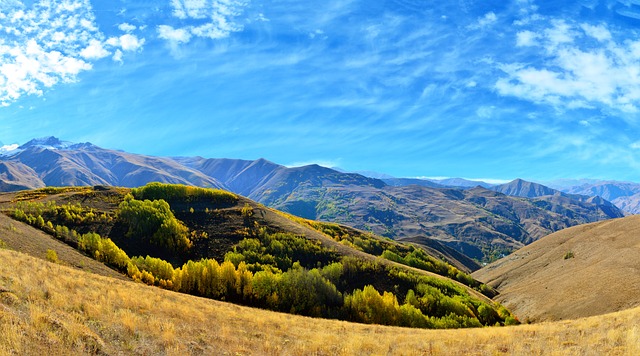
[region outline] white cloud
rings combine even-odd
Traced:
[[[539,36],[537,33],[530,31],[526,30],[528,31],[522,31],[517,33],[516,36],[516,46],[521,47],[529,46],[533,46],[536,45],[536,40],[537,40]]]
[[[158,33],[160,38],[173,42],[178,43],[185,43],[189,41],[192,35],[190,31],[183,29],[176,29],[170,26],[166,25],[159,25],[158,28]]]
[[[4,145],[0,147],[0,155],[8,153],[16,150],[20,146],[17,144],[12,144],[8,145]]]
[[[480,106],[476,111],[476,115],[481,118],[486,119],[492,118],[495,110],[495,106]]]
[[[594,26],[587,24],[582,24],[581,27],[584,32],[588,35],[602,42],[606,41],[611,40],[612,36],[610,32],[607,28],[602,25],[598,26]]]
[[[127,51],[136,51],[142,48],[143,44],[145,43],[145,39],[141,39],[134,35],[130,34],[126,34],[121,36],[120,37],[119,39],[122,50]]]
[[[202,19],[207,17],[207,10],[208,8],[206,0],[172,0],[171,2],[174,9],[173,14],[177,17],[183,19],[187,18],[191,18]]]
[[[119,25],[118,26],[118,27],[121,31],[129,33],[137,29],[137,27],[128,23],[123,23]]]
[[[181,27],[175,27],[171,25],[159,25],[157,28],[159,38],[167,40],[171,42],[173,46],[179,43],[187,43],[194,37],[198,37],[212,39],[219,39],[228,37],[231,33],[241,31],[244,27],[234,19],[242,14],[249,0],[172,0],[171,4],[173,8],[173,15],[183,22]]]
[[[574,37],[578,35],[577,34],[570,25],[563,20],[555,20],[551,22],[555,25],[551,28],[549,28],[544,31],[548,46],[552,47],[556,47],[560,45],[570,43],[574,41]]]
[[[87,47],[80,51],[80,56],[86,59],[96,59],[103,58],[109,55],[111,53],[105,49],[101,41],[94,39],[92,39]]]
[[[79,73],[92,69],[92,61],[107,57],[111,50],[117,50],[113,60],[122,59],[120,48],[127,50],[138,50],[145,41],[130,34],[122,35],[115,44],[104,40],[104,35],[97,29],[90,0],[70,0],[56,1],[44,0],[29,2],[29,6],[17,1],[0,1],[2,9],[0,20],[0,106],[7,106],[24,95],[42,95],[45,89],[60,83],[75,82]]]
[[[494,12],[490,12],[486,14],[485,15],[485,16],[479,20],[479,25],[482,27],[484,27],[492,24],[496,22],[497,21],[497,17],[495,13]]]
[[[492,25],[496,23],[498,19],[497,15],[493,12],[488,12],[482,17],[478,19],[476,23],[470,26],[470,28],[475,29],[479,29],[487,27]]]
[[[109,46],[118,47],[124,51],[136,51],[142,48],[145,42],[144,38],[141,39],[134,35],[130,34],[126,34],[119,37],[112,37],[106,40],[106,42]]]
[[[637,141],[632,143],[628,146],[632,149],[640,149],[640,141]]]
[[[603,25],[598,26],[584,25],[570,25],[563,21],[554,21],[552,27],[535,36],[524,31],[516,34],[516,44],[537,48],[541,53],[537,58],[547,59],[537,63],[514,63],[498,67],[507,75],[495,81],[495,89],[502,95],[513,96],[532,101],[570,109],[575,108],[589,108],[595,105],[603,105],[626,112],[636,112],[640,106],[640,41],[614,41],[610,30]],[[538,40],[534,42],[529,40],[534,37]],[[593,43],[602,43],[595,47]]]
[[[112,57],[112,60],[116,62],[122,63],[123,61],[123,52],[119,49],[117,49]]]

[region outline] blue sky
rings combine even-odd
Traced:
[[[544,1],[522,0],[507,1],[465,0],[438,2],[414,0],[361,1],[237,0],[97,1],[80,0],[36,1],[0,0],[0,141],[5,145],[51,135],[73,142],[91,142],[102,147],[160,156],[193,156],[253,159],[262,157],[286,165],[316,163],[351,170],[377,171],[400,177],[433,176],[476,178],[549,180],[559,178],[592,178],[640,181],[640,1]]]

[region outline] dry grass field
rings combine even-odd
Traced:
[[[127,281],[106,277],[51,263],[9,250],[0,250],[0,355],[46,354],[51,355],[90,354],[192,355],[206,354],[227,355],[470,355],[532,354],[585,355],[640,355],[640,308],[585,319],[511,327],[460,330],[424,330],[357,324],[332,320],[314,319],[248,308],[176,293]]]

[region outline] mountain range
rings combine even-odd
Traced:
[[[90,143],[69,143],[50,136],[30,141],[14,149],[4,151],[0,157],[0,189],[7,191],[53,186],[100,185],[134,187],[155,181],[226,189],[272,207],[306,218],[341,223],[391,238],[419,241],[421,237],[435,239],[477,260],[492,260],[551,233],[570,226],[624,216],[623,212],[605,199],[555,190],[539,184],[518,180],[496,186],[463,180],[451,180],[436,182],[426,180],[389,178],[381,179],[371,178],[355,173],[346,173],[317,165],[287,167],[265,160],[216,159],[197,157],[154,157],[101,148]],[[462,184],[457,187],[449,187],[453,184]]]

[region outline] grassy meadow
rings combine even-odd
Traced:
[[[42,260],[9,250],[0,250],[0,355],[45,353],[49,355],[92,354],[196,355],[203,354],[238,355],[445,355],[555,354],[562,355],[640,355],[640,308],[600,316],[576,320],[520,326],[449,330],[425,330],[350,323],[341,321],[308,318],[250,308],[173,292],[137,283],[100,276]]]

